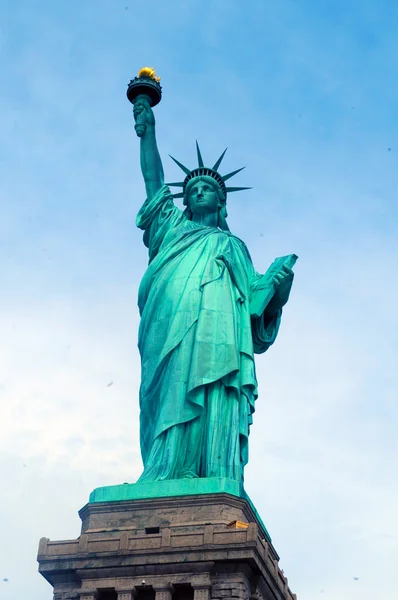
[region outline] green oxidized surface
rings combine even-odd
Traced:
[[[141,356],[142,369],[140,395],[140,440],[144,471],[139,482],[205,477],[222,477],[242,482],[244,467],[248,460],[248,437],[257,394],[254,353],[263,353],[274,343],[278,332],[283,304],[287,303],[293,279],[292,267],[297,257],[290,255],[276,260],[264,275],[256,271],[245,243],[231,233],[227,224],[227,193],[247,188],[227,187],[224,182],[240,170],[222,176],[218,171],[224,153],[211,169],[206,167],[197,145],[198,167],[191,170],[174,159],[185,173],[184,182],[171,184],[182,187],[181,197],[186,208],[182,211],[175,205],[168,185],[164,184],[163,169],[156,143],[154,114],[141,95],[134,104],[134,114],[143,126],[141,138],[141,165],[148,197],[137,216],[137,226],[144,231],[144,241],[149,253],[149,265],[140,285],[138,302],[141,316],[138,344]]]
[[[246,497],[242,485],[235,481],[224,478],[199,478],[195,479],[188,479],[170,480],[147,483],[125,484],[96,488],[90,495],[89,502],[101,502],[156,498],[204,494],[225,493],[240,497]]]
[[[256,272],[246,245],[230,232],[227,222],[227,194],[249,188],[227,186],[225,182],[242,169],[223,175],[218,172],[225,151],[211,168],[206,167],[197,144],[198,167],[191,170],[174,159],[184,172],[185,180],[168,185],[181,188],[180,192],[173,195],[166,184],[155,135],[155,118],[151,107],[161,100],[161,89],[155,76],[146,69],[145,87],[141,86],[143,74],[129,84],[128,96],[133,103],[137,134],[140,139],[140,156],[147,197],[137,216],[137,226],[144,231],[144,241],[149,253],[149,265],[140,285],[138,302],[141,317],[139,340],[142,370],[140,392],[140,440],[144,471],[137,483],[97,488],[90,496],[90,503],[222,493],[247,499],[260,522],[260,517],[243,489],[243,469],[248,460],[248,439],[257,393],[254,353],[264,353],[275,341],[281,320],[282,308],[288,300],[293,280],[292,268],[297,258],[294,254],[276,259],[264,274]],[[183,197],[184,210],[180,210],[174,203],[174,197]],[[156,95],[146,94],[149,82]]]
[[[141,166],[148,197],[137,216],[137,226],[144,231],[144,241],[149,253],[149,265],[140,285],[138,302],[141,316],[139,340],[142,368],[140,395],[140,441],[144,470],[139,483],[179,479],[226,478],[242,484],[244,467],[248,460],[248,437],[257,395],[254,353],[264,353],[276,339],[283,305],[287,302],[293,279],[292,267],[297,257],[290,255],[276,260],[264,276],[255,270],[245,243],[231,233],[227,224],[227,193],[247,188],[226,187],[225,182],[242,169],[223,176],[218,172],[224,153],[211,168],[206,167],[197,144],[198,167],[191,170],[174,159],[186,175],[183,182],[171,184],[181,188],[185,211],[175,205],[168,185],[164,185],[164,176],[155,136],[155,121],[150,99],[140,94],[134,102],[134,117],[140,125]]]

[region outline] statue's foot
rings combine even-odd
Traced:
[[[185,472],[181,472],[178,478],[181,479],[187,479],[194,478],[198,478],[198,475],[195,473],[191,471],[183,471]]]

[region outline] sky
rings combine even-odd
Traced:
[[[95,487],[135,481],[141,473],[138,424],[139,357],[136,345],[138,324],[137,291],[148,257],[134,218],[145,197],[132,111],[125,94],[128,82],[143,65],[153,66],[162,78],[163,98],[155,110],[159,148],[168,181],[177,181],[181,174],[168,153],[192,168],[196,165],[195,138],[200,142],[204,161],[212,164],[227,146],[222,173],[247,165],[233,183],[254,189],[228,197],[229,227],[248,244],[256,269],[264,272],[276,256],[298,253],[294,286],[275,345],[256,361],[260,392],[250,439],[250,460],[245,472],[245,487],[269,531],[292,590],[304,600],[367,600],[395,596],[398,553],[397,476],[398,376],[397,361],[398,339],[397,223],[398,101],[398,4],[392,0],[324,0],[178,1],[86,0],[76,3],[57,0],[3,0],[0,5],[0,203],[0,268],[2,283],[0,298],[0,529],[0,599],[11,600],[28,595],[31,600],[51,600],[52,588],[37,572],[36,556],[39,538],[70,539],[79,536],[79,511]]]

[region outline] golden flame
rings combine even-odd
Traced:
[[[156,76],[156,73],[154,69],[150,67],[143,67],[138,73],[138,77],[147,77],[156,81],[157,82],[159,82],[161,78]]]

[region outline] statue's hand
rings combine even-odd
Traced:
[[[133,110],[134,118],[136,122],[135,128],[138,136],[141,137],[144,135],[148,127],[154,126],[155,122],[154,114],[152,109],[147,98],[139,96],[135,102]]]
[[[266,310],[270,314],[274,314],[285,305],[288,301],[294,276],[293,270],[284,265],[280,271],[273,277],[273,281],[276,290],[274,295],[272,299],[268,305]]]

